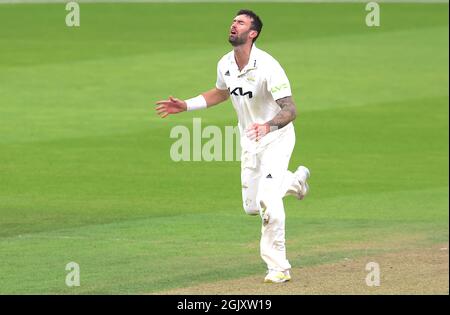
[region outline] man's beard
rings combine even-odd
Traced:
[[[246,39],[249,32],[248,30],[247,32],[243,33],[239,36],[240,35],[236,35],[236,37],[232,38],[232,35],[229,36],[229,40],[228,38],[230,44],[235,47],[238,46],[242,45],[246,43]]]

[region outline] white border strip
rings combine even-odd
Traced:
[[[445,3],[449,4],[449,0],[279,0],[281,1],[273,0],[248,0],[244,1],[240,0],[0,0],[0,4],[37,4],[60,3],[66,3],[72,1],[79,3],[227,3],[231,2],[236,3],[240,2],[247,3],[367,3],[373,1],[379,3]]]

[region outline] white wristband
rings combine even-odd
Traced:
[[[207,108],[207,103],[205,99],[202,95],[199,95],[199,96],[189,99],[185,101],[187,106],[187,111],[189,111]]]

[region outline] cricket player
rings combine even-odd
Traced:
[[[234,49],[218,61],[216,87],[190,99],[182,100],[170,96],[168,100],[157,101],[156,111],[163,118],[171,114],[208,108],[223,102],[230,97],[238,116],[242,150],[241,163],[241,175],[243,206],[246,213],[250,215],[260,215],[262,222],[260,249],[261,256],[267,265],[268,271],[263,282],[274,283],[282,283],[290,280],[290,265],[286,257],[285,234],[285,212],[282,198],[287,195],[293,195],[302,200],[309,191],[307,181],[311,172],[305,167],[300,165],[294,174],[287,169],[295,143],[295,134],[292,122],[296,117],[296,107],[293,100],[289,81],[282,67],[272,56],[256,47],[254,43],[260,35],[263,24],[259,17],[251,10],[240,10],[232,21],[228,40]]]

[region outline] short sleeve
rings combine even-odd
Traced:
[[[216,88],[220,90],[227,90],[227,88],[222,72],[220,70],[219,64],[218,62],[217,69],[217,75],[216,84]]]
[[[268,71],[267,78],[267,89],[271,94],[274,100],[277,100],[292,95],[289,81],[285,72],[281,66],[278,62],[274,61],[274,62]]]

